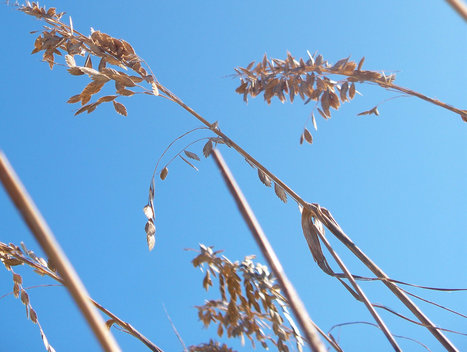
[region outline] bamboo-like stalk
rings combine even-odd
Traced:
[[[446,0],[447,3],[466,21],[467,21],[467,5],[461,0]]]
[[[108,352],[117,352],[121,351],[117,343],[106,327],[104,321],[97,311],[92,305],[88,298],[88,294],[79,277],[56,240],[50,229],[16,174],[3,152],[0,151],[0,179],[5,189],[21,214],[24,220],[46,254],[54,263],[63,279],[63,283],[69,291],[100,343],[103,349]]]
[[[241,214],[248,226],[263,255],[267,261],[278,281],[293,312],[305,334],[307,340],[312,351],[322,352],[326,351],[325,347],[318,335],[313,322],[309,316],[304,305],[300,299],[295,289],[287,277],[280,262],[249,205],[219,151],[216,148],[213,152],[214,159],[230,192],[234,198]]]

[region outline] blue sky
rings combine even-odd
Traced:
[[[358,113],[396,94],[368,85],[358,87],[362,95],[333,114],[329,122],[319,118],[313,145],[298,145],[299,137],[312,106],[274,102],[268,107],[260,96],[246,104],[234,91],[239,83],[230,77],[234,68],[262,58],[263,54],[283,59],[288,51],[298,58],[316,50],[332,63],[350,55],[356,60],[366,56],[364,68],[397,73],[396,83],[464,109],[467,53],[465,22],[443,1],[432,0],[423,2],[311,1],[199,2],[45,1],[72,16],[75,28],[86,34],[91,27],[128,41],[151,66],[158,80],[211,122],[218,120],[222,130],[308,201],[327,207],[351,239],[392,278],[437,287],[467,287],[466,275],[467,126],[455,114],[412,97],[392,100],[380,106],[381,116],[357,117]],[[105,105],[89,115],[74,117],[75,107],[65,101],[83,89],[86,79],[68,75],[61,66],[51,71],[38,55],[30,55],[35,37],[28,32],[42,28],[38,21],[3,5],[0,14],[4,36],[0,67],[2,90],[0,109],[0,148],[5,152],[92,295],[100,303],[131,324],[166,351],[182,350],[164,312],[163,303],[187,345],[207,342],[216,330],[204,330],[193,307],[215,293],[205,294],[201,284],[202,274],[190,265],[194,253],[183,250],[203,243],[223,250],[232,261],[254,253],[263,261],[212,160],[202,160],[197,173],[180,161],[172,164],[166,181],[156,183],[157,231],[156,247],[150,254],[146,248],[143,210],[154,163],[172,139],[200,124],[179,107],[164,100],[141,95],[122,101],[130,112],[125,119]],[[305,303],[313,320],[325,331],[338,322],[373,321],[363,305],[356,302],[338,282],[322,273],[313,261],[301,231],[299,211],[293,201],[285,205],[257,179],[256,173],[233,151],[223,148],[223,153],[291,279]],[[97,343],[63,288],[49,287],[30,290],[30,298],[51,344],[59,351],[100,350]],[[24,351],[43,350],[38,328],[25,318],[23,305],[10,295],[0,301],[2,349]],[[0,189],[0,241],[18,243],[23,241],[38,253],[42,253],[5,193]],[[348,351],[390,351],[390,346],[381,332],[371,327],[358,325],[340,329],[341,346]],[[428,332],[381,311],[392,332],[421,340],[436,352],[442,348]],[[421,302],[420,306],[437,325],[465,332],[465,320]],[[411,290],[465,314],[467,309],[464,293],[437,293]],[[380,284],[362,283],[371,300],[409,314]],[[328,237],[353,273],[369,276],[368,272],[330,233]],[[118,331],[113,332],[124,351],[146,351],[140,342]],[[11,273],[0,270],[0,295],[12,290]],[[26,286],[52,283],[22,268]],[[466,336],[447,334],[460,349],[467,348]],[[401,348],[413,351],[424,350],[413,342],[400,340]],[[239,342],[227,342],[241,351]]]

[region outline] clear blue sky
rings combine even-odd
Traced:
[[[442,0],[420,2],[398,1],[256,1],[252,2],[186,1],[45,1],[72,16],[75,28],[86,34],[91,27],[128,41],[151,66],[160,81],[210,121],[218,120],[223,130],[309,202],[317,202],[328,208],[349,236],[391,277],[419,284],[443,287],[466,287],[467,127],[455,114],[414,98],[393,99],[380,107],[381,117],[359,117],[355,115],[396,94],[368,85],[358,87],[363,95],[341,108],[328,122],[319,118],[313,145],[299,146],[298,139],[311,107],[300,102],[266,105],[260,96],[246,105],[234,91],[238,81],[229,77],[234,68],[262,58],[263,54],[283,59],[288,49],[296,58],[317,50],[331,63],[349,55],[356,60],[365,55],[365,68],[397,73],[396,83],[466,109],[466,23]],[[183,251],[203,243],[223,250],[232,261],[259,252],[211,160],[201,161],[198,174],[181,162],[174,163],[165,182],[156,184],[157,240],[154,252],[147,251],[142,212],[154,163],[172,139],[200,124],[177,106],[162,99],[139,95],[123,101],[130,115],[124,119],[109,106],[100,107],[90,115],[74,118],[75,107],[64,102],[83,89],[86,79],[68,75],[61,66],[51,71],[38,55],[30,55],[35,37],[28,32],[39,29],[42,23],[3,5],[0,10],[2,32],[0,128],[0,148],[6,153],[93,297],[167,351],[182,350],[163,309],[164,304],[187,345],[207,342],[216,330],[203,330],[195,309],[207,296],[201,287],[202,274],[191,266],[192,252]],[[299,210],[291,201],[286,206],[257,180],[256,172],[231,150],[222,148],[225,157],[314,321],[326,332],[333,324],[351,321],[373,321],[363,305],[356,302],[338,282],[322,273],[313,261],[301,231]],[[63,288],[51,287],[30,290],[30,298],[51,344],[59,351],[100,350],[97,343]],[[9,296],[0,301],[2,351],[43,351],[39,330],[25,316],[21,302]],[[18,243],[22,241],[40,254],[39,247],[0,187],[0,241]],[[347,351],[389,351],[391,347],[377,328],[351,325],[340,330],[340,344]],[[381,311],[392,332],[421,340],[436,352],[443,349],[428,332]],[[464,319],[420,302],[427,315],[439,326],[466,332]],[[466,294],[413,291],[466,314]],[[380,284],[362,284],[371,300],[409,314]],[[369,272],[329,234],[336,249],[354,273],[369,276]],[[113,331],[124,351],[145,351],[145,346],[128,335]],[[0,269],[0,295],[12,291],[11,273]],[[27,286],[52,282],[21,268]],[[447,334],[460,349],[467,349],[467,336]],[[409,341],[399,341],[404,350],[423,351],[421,347]],[[241,349],[238,342],[228,341],[229,345]]]

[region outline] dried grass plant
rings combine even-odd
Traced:
[[[208,158],[216,146],[225,146],[242,156],[250,166],[256,169],[260,180],[265,186],[271,187],[282,202],[293,200],[301,208],[301,222],[304,236],[314,260],[320,269],[340,282],[357,301],[364,304],[394,350],[401,351],[395,338],[377,311],[382,309],[410,322],[426,328],[448,352],[458,350],[443,332],[448,330],[435,325],[409,297],[421,298],[400,287],[402,285],[419,287],[430,290],[451,291],[456,290],[415,285],[390,278],[351,239],[338,224],[329,210],[315,203],[307,202],[283,181],[254,158],[220,129],[217,122],[210,123],[159,82],[147,63],[139,57],[128,42],[94,30],[87,36],[75,30],[70,16],[69,21],[62,21],[63,13],[28,2],[17,9],[46,23],[35,41],[33,53],[42,53],[42,59],[52,69],[57,65],[66,66],[70,76],[87,75],[90,81],[81,92],[70,97],[67,103],[80,105],[75,114],[91,113],[102,104],[111,103],[118,114],[126,117],[128,113],[122,99],[141,94],[166,99],[180,106],[204,125],[189,131],[178,137],[168,146],[156,164],[149,188],[148,203],[143,207],[147,220],[145,230],[149,251],[154,248],[156,240],[156,211],[154,204],[157,174],[162,181],[168,176],[170,163],[179,159],[196,169],[195,163],[201,158],[191,150],[196,143],[203,142],[202,154]],[[273,345],[278,351],[289,351],[287,343],[294,336],[299,350],[307,342],[313,350],[324,350],[308,341],[304,341],[287,309],[288,303],[266,267],[253,263],[248,256],[241,262],[232,262],[206,246],[201,246],[199,254],[192,262],[195,267],[206,267],[203,285],[206,290],[213,285],[213,277],[219,281],[220,299],[209,301],[197,307],[199,316],[204,325],[217,324],[219,336],[248,338],[252,344]],[[265,56],[258,62],[252,62],[244,68],[236,67],[234,76],[238,77],[240,84],[236,90],[245,100],[262,94],[268,104],[275,98],[284,103],[288,98],[293,103],[298,97],[306,103],[315,102],[311,114],[312,125],[317,129],[316,115],[328,120],[343,103],[352,101],[360,84],[370,84],[418,98],[448,110],[467,122],[467,110],[460,109],[407,88],[395,84],[395,75],[363,69],[364,57],[357,62],[345,57],[331,65],[321,55],[308,53],[308,57],[296,59],[289,52],[285,59],[272,59]],[[13,266],[25,264],[33,268],[38,274],[50,276],[59,282],[63,281],[47,261],[36,256],[26,248],[0,243],[0,258],[5,267],[13,273],[14,295],[20,296],[31,320],[38,324],[37,315],[31,305],[20,276],[13,271]],[[362,281],[380,281],[411,311],[414,317],[407,317],[386,306],[372,303],[358,283]],[[329,243],[327,235],[333,235],[373,273],[375,277],[365,277],[353,274]],[[140,340],[152,351],[161,350],[131,326],[93,300],[94,305],[108,317],[108,327],[116,326]],[[201,129],[209,132],[211,136],[188,141],[183,149],[177,152],[172,151],[174,143]],[[212,340],[207,343],[189,347],[189,351],[232,351],[229,347]],[[330,333],[322,335],[335,350],[341,350],[334,336]],[[310,130],[305,126],[299,143],[314,141]],[[111,95],[101,95],[104,85],[114,85],[115,93]],[[378,105],[359,115],[379,115]],[[275,337],[265,334],[262,329],[269,325]],[[163,165],[162,160],[167,153],[172,157]],[[45,339],[46,350],[53,350]],[[341,272],[335,272],[333,265],[339,266]],[[450,310],[454,314],[467,317],[461,313]],[[444,309],[450,309],[423,299]],[[331,257],[335,264],[329,262]]]

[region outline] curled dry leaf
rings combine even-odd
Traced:
[[[268,175],[264,173],[261,169],[258,169],[258,176],[262,183],[266,185],[267,187],[271,187],[271,180]]]
[[[284,190],[283,190],[276,182],[274,186],[275,194],[285,203],[287,203],[287,196]]]
[[[105,322],[106,327],[110,330],[113,324],[117,322],[116,321],[115,319],[110,319]]]
[[[168,172],[168,168],[166,167],[161,171],[160,176],[161,180],[165,180],[166,176],[167,178]]]
[[[334,275],[334,273],[330,267],[322,251],[318,233],[320,229],[323,230],[322,226],[318,228],[313,222],[313,217],[312,212],[306,207],[302,209],[302,216],[301,220],[303,232],[311,252],[314,260],[322,270],[326,273],[330,275]]]
[[[143,209],[143,211],[147,219],[153,219],[155,214],[154,215],[154,211],[151,205],[149,204],[147,204]]]

